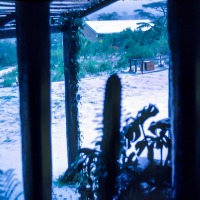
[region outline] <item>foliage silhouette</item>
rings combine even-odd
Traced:
[[[119,20],[120,16],[121,17],[117,12],[114,12],[110,13],[105,13],[99,14],[98,18],[96,19],[99,20]]]
[[[24,192],[19,192],[18,193],[17,188],[20,183],[15,177],[15,174],[13,169],[7,169],[9,170],[5,171],[0,170],[0,199],[7,200],[14,199],[12,200],[17,200],[23,193]]]
[[[78,158],[66,171],[59,179],[60,184],[75,184],[77,187],[80,194],[80,199],[103,199],[107,200],[116,199],[139,199],[143,200],[158,199],[170,199],[171,185],[171,165],[170,158],[171,148],[170,125],[170,121],[168,118],[151,123],[149,127],[150,134],[147,134],[143,124],[150,118],[156,116],[159,111],[155,105],[150,104],[137,113],[136,117],[129,117],[126,121],[126,125],[120,128],[121,102],[121,85],[120,80],[116,74],[114,74],[108,79],[106,87],[103,116],[103,132],[102,139],[96,142],[96,148],[92,149],[86,148],[80,149]],[[162,157],[162,152],[164,147],[168,149],[168,154],[165,160]],[[160,160],[155,159],[154,153],[155,149],[160,150]],[[147,158],[140,157],[141,153],[147,148]]]

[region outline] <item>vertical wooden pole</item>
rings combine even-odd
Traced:
[[[38,2],[16,1],[17,48],[18,57],[19,77],[20,103],[21,130],[22,140],[22,150],[23,172],[24,190],[25,200],[50,200],[52,194],[51,190],[52,184],[51,152],[50,121],[50,46],[49,23],[49,2],[47,1]]]
[[[137,73],[137,66],[136,59],[134,59],[135,69],[135,73]]]
[[[133,60],[129,59],[129,69],[130,73],[132,70],[132,61]]]
[[[75,65],[74,64],[76,52],[76,42],[78,42],[69,37],[72,33],[69,32],[73,30],[67,30],[69,31],[63,33],[63,45],[64,61],[65,89],[65,93],[66,125],[67,149],[68,157],[68,166],[69,166],[75,161],[79,147],[79,131],[78,112],[78,102],[76,97],[78,90],[77,70]]]
[[[173,140],[173,164],[174,162],[173,171],[173,185],[174,187],[173,198],[177,200],[188,199],[200,199],[200,192],[199,188],[200,182],[200,144],[199,146],[200,138],[200,122],[199,124],[200,111],[200,41],[199,37],[200,33],[200,12],[199,14],[200,6],[200,2],[197,0],[191,2],[175,0],[168,0],[168,20],[169,42],[172,58],[172,67],[171,72],[172,88],[170,102],[171,100],[171,109]]]
[[[145,61],[141,60],[141,72],[143,75],[144,67],[144,62]]]

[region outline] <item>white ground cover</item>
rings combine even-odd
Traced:
[[[144,74],[122,73],[118,74],[121,80],[122,86],[122,120],[121,118],[122,125],[124,119],[129,116],[135,117],[138,111],[151,103],[157,106],[159,113],[148,121],[145,126],[147,128],[150,122],[159,120],[168,117],[168,70],[164,70],[157,72]],[[21,142],[20,133],[19,98],[19,93],[17,85],[12,87],[4,88],[0,88],[0,165],[0,169],[5,170],[11,168],[15,169],[16,176],[22,182]],[[79,93],[81,97],[79,104],[79,109],[80,129],[83,136],[82,147],[88,147],[93,148],[95,139],[102,134],[98,132],[95,129],[102,126],[102,113],[104,96],[106,80],[108,79],[108,75],[102,76],[81,78],[79,85]],[[64,93],[64,82],[53,82],[51,86],[51,97],[52,101],[51,105],[52,113],[52,136],[52,150],[53,182],[67,169],[67,158],[65,116]],[[78,199],[77,195],[69,188],[59,188],[53,184],[55,196],[59,199]],[[155,156],[159,159],[159,151]]]

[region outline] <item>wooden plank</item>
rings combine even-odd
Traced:
[[[143,64],[144,62],[144,67],[145,71],[150,71],[155,69],[154,62],[152,61],[144,61]]]

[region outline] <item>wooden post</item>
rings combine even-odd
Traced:
[[[144,62],[145,61],[141,60],[141,72],[143,75],[144,66]]]
[[[70,38],[71,32],[70,34],[70,30],[67,30],[69,31],[63,33],[63,44],[64,62],[65,90],[65,95],[66,117],[66,130],[67,144],[68,162],[68,166],[69,166],[75,161],[79,147],[79,131],[78,112],[78,102],[76,97],[78,90],[77,70],[75,65],[74,64],[75,57],[74,56],[76,53],[76,41]]]
[[[135,69],[135,73],[137,73],[137,66],[136,59],[134,59]]]
[[[200,138],[200,125],[199,121],[200,117],[200,42],[199,34],[200,36],[200,4],[199,0],[195,0],[189,3],[186,1],[182,1],[168,0],[168,20],[169,42],[172,58],[172,67],[170,75],[171,75],[170,79],[172,82],[171,95],[170,99],[171,103],[171,110],[173,141],[172,139],[173,149],[172,153],[173,157],[173,198],[177,200],[188,199],[200,199],[200,192],[199,188],[200,182],[200,144],[199,146]]]
[[[163,66],[161,60],[162,62],[161,58],[161,54],[159,57],[159,64],[160,62],[159,67],[162,67]]]
[[[129,59],[129,68],[130,68],[129,70],[131,73],[132,69],[132,59]]]
[[[47,1],[38,2],[16,1],[16,23],[17,27],[16,31],[17,35],[17,45],[19,76],[20,108],[21,127],[22,145],[23,178],[24,186],[24,194],[26,200],[50,200],[52,195],[52,177],[51,156],[50,117],[50,46],[49,23],[49,2]]]

